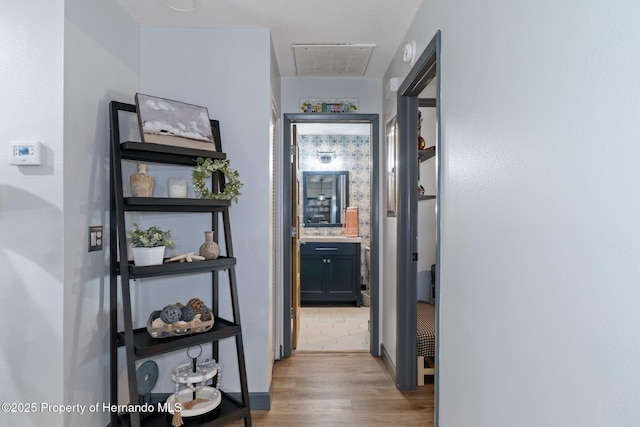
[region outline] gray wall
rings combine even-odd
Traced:
[[[64,290],[63,245],[63,70],[64,5],[62,1],[41,0],[32,2],[11,2],[2,6],[0,17],[0,49],[2,56],[0,63],[0,132],[3,148],[0,152],[0,267],[2,273],[0,295],[3,305],[0,316],[4,325],[14,325],[2,329],[2,355],[0,359],[0,394],[2,402],[41,402],[59,398],[63,392],[63,294]],[[44,153],[43,166],[11,166],[9,141],[40,140]],[[63,426],[62,417],[52,417],[42,413],[5,413],[0,412],[0,424],[32,426],[40,425]]]
[[[138,86],[138,30],[132,20],[114,3],[59,0],[27,2],[4,6],[0,19],[0,49],[3,53],[0,74],[1,101],[0,132],[6,148],[10,140],[40,140],[44,151],[43,166],[8,166],[10,150],[0,152],[0,184],[2,199],[0,204],[1,266],[3,273],[2,301],[10,302],[2,312],[3,324],[16,326],[5,330],[0,368],[2,402],[86,405],[109,401],[108,345],[108,241],[103,252],[87,253],[87,225],[108,225],[108,100],[128,97]],[[0,424],[28,426],[44,425],[61,426],[106,425],[109,414],[99,411],[60,415],[40,410],[34,413],[0,413]]]
[[[439,374],[439,409],[441,426],[567,426],[636,425],[640,416],[636,403],[640,397],[637,332],[640,326],[636,303],[640,297],[639,204],[632,185],[640,180],[639,158],[640,107],[638,103],[640,59],[636,53],[640,40],[637,24],[640,7],[634,0],[613,3],[576,1],[527,3],[499,0],[487,4],[466,0],[440,2],[427,0],[423,3],[404,41],[416,40],[420,52],[439,28],[442,32],[442,210]],[[409,65],[402,63],[400,49],[385,78],[406,75]],[[391,113],[396,105],[386,101],[385,112]]]
[[[65,27],[64,50],[65,59],[64,140],[64,255],[65,276],[64,299],[64,403],[92,404],[110,401],[109,340],[109,238],[104,239],[103,251],[87,253],[87,230],[89,225],[104,225],[104,236],[109,234],[109,138],[108,103],[112,100],[133,102],[132,96],[139,88],[139,27],[117,4],[106,2],[88,2],[81,0],[66,0],[65,5]],[[88,410],[83,414],[73,412],[66,415],[64,424],[71,426],[100,425],[109,423],[109,413]],[[124,375],[124,358],[119,371]],[[129,396],[123,388],[120,397]]]
[[[268,392],[273,358],[271,304],[272,286],[269,262],[271,213],[270,196],[270,139],[271,75],[272,69],[269,31],[265,29],[255,30],[228,30],[144,28],[142,32],[141,53],[141,92],[208,107],[209,117],[220,120],[222,145],[233,168],[238,170],[243,185],[238,203],[233,203],[230,211],[235,257],[239,260],[236,268],[249,388],[251,392]],[[176,280],[154,280],[153,288],[142,286],[136,295],[142,319],[152,310],[174,300],[180,301],[192,293],[209,295],[210,274],[190,276],[184,286],[176,286]],[[204,240],[204,231],[210,228],[210,215],[189,215],[188,221],[179,222],[176,217],[156,216],[143,219],[165,225],[177,234],[175,252],[196,250]],[[221,342],[221,358],[225,372],[222,383],[228,391],[239,391],[234,342]],[[158,359],[161,372],[166,372],[187,355],[177,353]],[[184,169],[156,166],[153,173],[162,184],[170,174],[183,173]],[[222,292],[220,301],[221,314],[230,316],[228,292]],[[162,391],[173,391],[173,384],[167,376],[156,387]],[[172,59],[167,61],[165,52],[172,52]],[[237,55],[238,50],[244,51],[244,55]],[[222,291],[229,287],[222,285]]]

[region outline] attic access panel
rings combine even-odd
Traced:
[[[292,44],[297,76],[364,76],[368,66],[375,44]]]

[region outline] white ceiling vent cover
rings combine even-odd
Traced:
[[[364,76],[375,44],[292,44],[296,69],[297,76]]]

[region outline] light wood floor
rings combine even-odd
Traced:
[[[357,352],[348,353],[307,352],[295,354],[291,357],[275,363],[273,374],[273,395],[271,411],[252,411],[253,426],[262,427],[276,427],[289,426],[304,427],[371,426],[426,427],[433,426],[434,414],[434,387],[433,383],[420,387],[414,392],[399,392],[384,367],[382,360],[367,353]],[[243,421],[232,425],[241,426]]]

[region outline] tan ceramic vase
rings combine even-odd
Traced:
[[[151,197],[153,192],[155,181],[153,176],[147,173],[147,165],[144,163],[138,163],[138,172],[130,176],[130,185],[133,198],[134,197]]]
[[[200,246],[199,250],[199,254],[207,259],[214,259],[218,258],[220,251],[219,245],[213,240],[214,232],[212,231],[205,231],[205,242]]]

